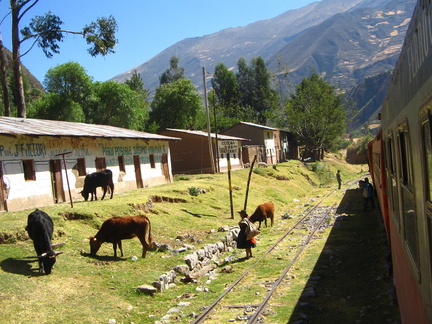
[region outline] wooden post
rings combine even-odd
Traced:
[[[243,210],[247,210],[247,204],[249,188],[250,185],[251,175],[253,171],[253,168],[257,158],[257,155],[255,155],[252,163],[250,167],[249,175],[247,183],[247,187],[245,199],[244,206]]]
[[[202,67],[203,76],[204,94],[204,100],[206,112],[207,122],[208,139],[209,151],[211,166],[212,174],[216,173],[215,171],[215,167],[213,150],[213,146],[211,136],[211,132],[210,119],[208,105],[207,97],[206,82],[205,76],[206,72],[204,67]]]
[[[227,155],[228,173],[229,189],[230,199],[231,217],[231,219],[234,219],[233,199],[232,194],[231,174],[231,169],[230,156],[228,152],[227,154]]]
[[[65,172],[67,183],[69,195],[70,200],[71,208],[73,208],[73,204],[71,192],[69,183],[67,171],[67,167],[65,157],[66,154],[70,154],[73,152],[67,152],[58,154],[54,155],[56,156],[62,156],[64,165]]]

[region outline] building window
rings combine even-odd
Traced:
[[[85,158],[79,158],[77,159],[77,163],[78,175],[80,176],[84,176],[86,175],[86,171]]]
[[[154,154],[151,154],[149,155],[151,168],[155,168],[155,161]]]
[[[35,181],[36,179],[36,174],[35,169],[34,160],[23,160],[23,163],[24,177],[26,181]]]
[[[119,170],[125,173],[126,171],[125,167],[125,163],[124,156],[118,156]]]

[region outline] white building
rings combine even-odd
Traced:
[[[82,200],[81,192],[86,174],[109,168],[113,173],[113,179],[116,193],[138,188],[171,182],[172,176],[170,159],[169,142],[178,138],[159,135],[110,126],[24,118],[0,117],[0,210],[12,211],[43,206],[66,201]]]

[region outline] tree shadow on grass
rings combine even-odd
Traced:
[[[183,211],[186,213],[187,213],[193,216],[198,218],[205,217],[216,217],[215,215],[205,214],[201,214],[193,213],[185,209],[180,209]]]
[[[38,267],[34,268],[32,267],[31,263],[38,262],[38,259],[33,257],[28,257],[19,259],[15,258],[9,258],[4,260],[0,262],[1,269],[5,272],[22,275],[27,276],[39,276],[44,275],[39,273]]]

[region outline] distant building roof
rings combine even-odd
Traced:
[[[203,136],[208,137],[208,133],[203,131],[192,130],[174,129],[168,128],[165,130],[170,131],[182,133],[191,134],[199,136]],[[229,136],[227,135],[217,134],[218,140],[231,140],[246,141],[250,141],[250,139],[243,138],[239,137]],[[216,137],[215,133],[211,133],[211,137],[214,138]]]
[[[239,122],[238,124],[234,125],[233,126],[228,129],[230,129],[240,124],[247,125],[259,128],[270,130],[276,131],[279,129],[275,128],[274,128],[266,126],[261,125],[248,122]]]
[[[4,117],[0,116],[0,134],[8,134],[36,136],[61,136],[84,137],[128,138],[152,140],[180,140],[180,138],[171,137],[155,134],[133,130],[118,127],[101,125],[49,120],[11,117]]]

